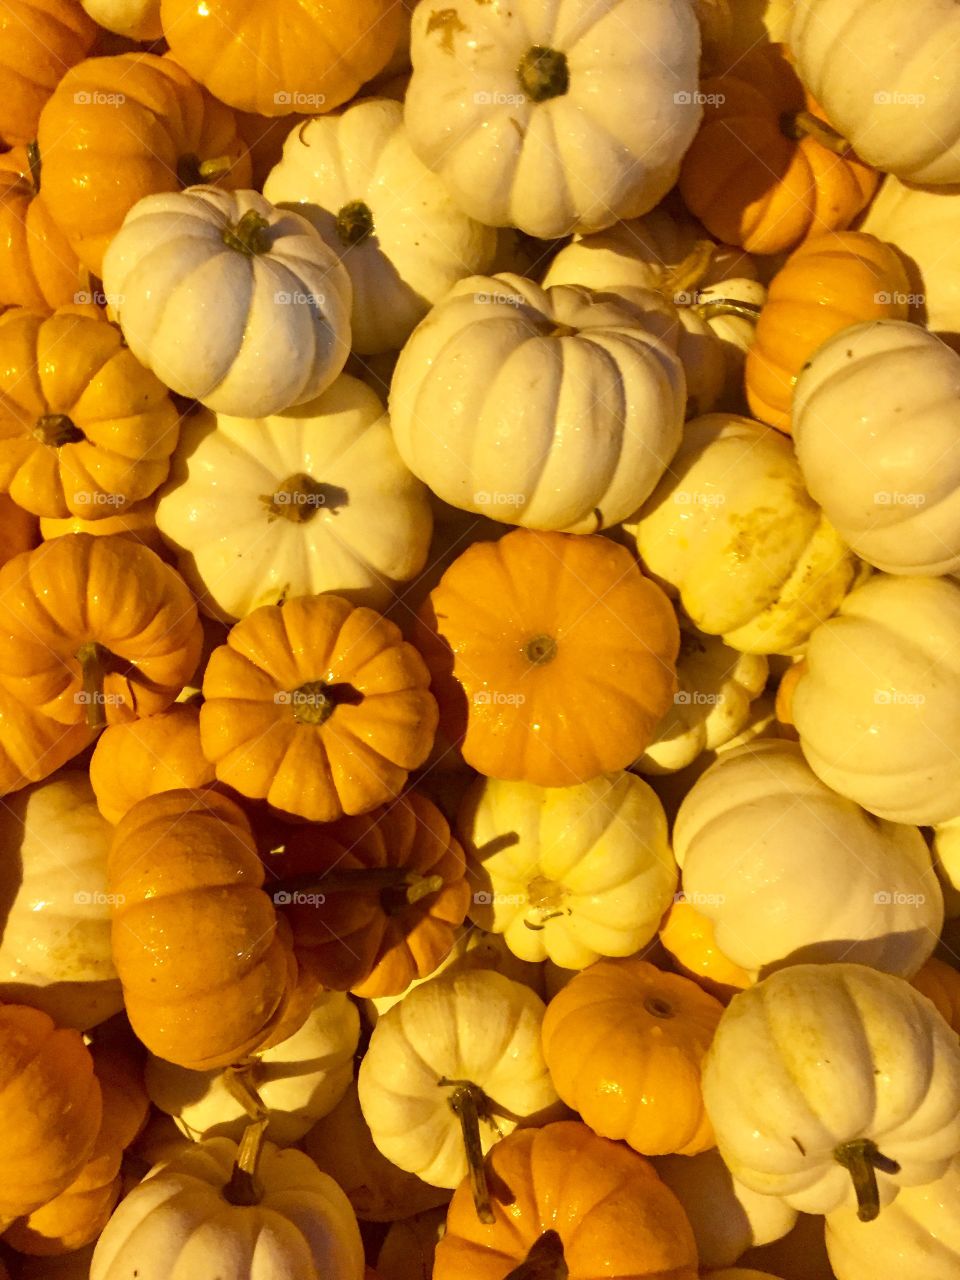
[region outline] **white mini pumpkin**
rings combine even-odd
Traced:
[[[836,1280],[862,1280],[866,1275],[875,1280],[955,1280],[960,1273],[960,1215],[956,1212],[960,1198],[960,1156],[952,1161],[944,1174],[932,1183],[902,1189],[895,1202],[873,1222],[863,1224],[852,1209],[843,1206],[828,1215],[826,1221],[826,1245]]]
[[[900,1187],[920,1186],[943,1175],[960,1148],[960,1042],[930,1002],[905,981],[859,964],[792,965],[735,996],[725,1011],[704,1062],[702,1078],[704,1100],[721,1155],[734,1177],[758,1193],[779,1196],[804,1213],[823,1214],[848,1204],[868,1215],[894,1200]]]
[[[806,491],[790,441],[780,433],[747,418],[715,413],[687,423],[682,443],[668,471],[648,502],[623,524],[649,571],[677,591],[685,610],[699,631],[721,636],[728,645],[743,652],[766,654],[785,652],[802,646],[818,622],[832,615],[854,579],[854,558]]]
[[[89,1280],[170,1280],[174,1277],[222,1277],[226,1280],[364,1280],[363,1248],[357,1221],[345,1193],[302,1152],[265,1144],[255,1174],[261,1190],[258,1203],[230,1203],[225,1196],[238,1155],[237,1145],[224,1137],[195,1144],[175,1157],[154,1167],[120,1204],[96,1244]]]
[[[459,283],[413,332],[397,363],[389,400],[392,427],[402,459],[440,498],[463,510],[534,529],[592,532],[623,520],[651,492],[680,443],[686,397],[684,370],[674,351],[678,328],[676,309],[653,293],[633,292],[629,300],[595,296],[585,289],[544,289],[519,276],[505,274],[493,277],[474,276]]]
[[[752,975],[797,962],[858,962],[907,978],[912,977],[934,951],[943,922],[943,899],[927,845],[917,828],[879,820],[826,787],[806,764],[798,744],[785,741],[761,740],[725,753],[692,787],[679,809],[673,832],[674,852],[682,870],[685,896],[713,923],[719,950]]]
[[[464,797],[455,825],[468,859],[468,873],[474,893],[469,915],[485,929],[502,935],[515,955],[529,961],[551,960],[565,969],[582,969],[602,956],[632,956],[653,938],[677,888],[677,868],[669,846],[666,818],[655,792],[639,778],[623,771],[570,787],[545,788],[526,783],[477,778]]]
[[[0,808],[0,1001],[33,1006],[49,1014],[59,1025],[85,1030],[111,1017],[123,1007],[122,994],[111,956],[111,903],[105,866],[114,828],[100,815],[86,770],[70,770],[6,798]]]
[[[420,4],[413,14],[411,53],[414,72],[405,101],[405,119],[415,152],[442,177],[457,202],[476,219],[491,226],[513,226],[544,240],[602,228],[651,210],[675,183],[681,159],[696,132],[703,111],[697,96],[700,38],[692,5],[686,0],[611,0],[585,9],[581,0],[559,0],[545,7],[541,0],[515,0],[510,4],[477,5],[476,0],[454,0],[442,9]]]
[[[956,76],[956,51],[960,42],[960,8],[942,0],[795,0],[788,42],[803,83],[860,158],[879,169],[916,183],[929,185],[960,182],[960,80]]]
[[[673,706],[659,724],[649,747],[631,767],[637,773],[653,776],[672,773],[685,768],[706,751],[716,751],[741,733],[750,722],[752,703],[764,692],[770,665],[764,655],[742,653],[726,645],[719,637],[706,635],[681,618],[681,645],[677,665],[678,687]]]
[[[442,181],[415,156],[407,139],[401,103],[385,99],[359,101],[338,115],[314,117],[289,133],[281,159],[268,176],[263,189],[266,199],[304,214],[344,264],[353,283],[352,337],[354,350],[364,355],[399,349],[424,315],[460,278],[489,271],[497,248],[497,232],[467,216],[455,205]]]
[[[264,417],[313,399],[326,389],[342,370],[350,350],[351,281],[341,263],[306,219],[296,213],[277,209],[256,192],[197,187],[181,192],[146,196],[134,205],[105,253],[103,271],[104,289],[127,343],[138,359],[174,391],[198,400],[215,411],[238,416]]]
[[[372,389],[343,374],[320,398],[285,413],[258,420],[199,413],[186,419],[169,478],[157,503],[157,524],[165,540],[178,554],[178,567],[206,612],[229,622],[246,616],[258,607],[293,596],[331,592],[380,610],[392,600],[394,583],[414,578],[426,563],[433,521],[425,487],[408,471],[398,455],[384,407]]]
[[[90,17],[106,30],[138,42],[148,42],[160,39],[164,33],[160,18],[160,0],[81,0],[83,8]]]
[[[266,1136],[278,1145],[288,1146],[300,1140],[315,1122],[334,1109],[352,1082],[354,1057],[360,1033],[359,1014],[355,1004],[342,992],[322,991],[304,1024],[289,1038],[255,1055],[242,1074],[271,1114]],[[230,1085],[225,1071],[196,1072],[150,1056],[145,1069],[145,1081],[152,1103],[175,1119],[180,1130],[195,1141],[210,1137],[227,1137],[239,1142],[248,1121],[247,1113]]]
[[[828,786],[881,817],[898,822],[931,825],[960,816],[960,659],[956,639],[960,632],[960,585],[948,578],[906,577],[875,574],[844,600],[836,617],[820,625],[811,637],[792,699],[792,714],[808,764]]]
[[[880,321],[845,329],[821,346],[799,376],[792,403],[793,438],[808,491],[846,542],[863,560],[887,572],[938,575],[960,569],[960,357],[935,336],[906,321]]]

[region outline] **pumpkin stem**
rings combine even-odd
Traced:
[[[32,183],[36,192],[39,193],[40,189],[41,171],[41,157],[37,141],[35,140],[27,144],[26,151]]]
[[[80,699],[86,706],[86,723],[90,729],[100,729],[106,724],[105,705],[103,686],[110,651],[94,640],[80,645],[75,655],[81,667],[82,689]]]
[[[374,233],[374,220],[372,212],[367,204],[362,201],[352,201],[343,206],[339,211],[336,218],[336,231],[341,242],[346,246],[352,246],[362,242]]]
[[[734,299],[717,298],[697,302],[692,308],[705,322],[720,316],[735,316],[753,321],[757,320],[762,310],[761,305]]]
[[[341,487],[316,481],[306,473],[293,473],[283,481],[272,494],[260,495],[260,501],[267,507],[270,519],[283,518],[294,524],[305,524],[312,520],[322,508],[336,514],[340,507],[347,505],[349,500],[348,492]]]
[[[202,161],[194,152],[180,157],[177,163],[177,177],[181,186],[186,188],[216,181],[230,171],[234,164],[234,159],[226,155]]]
[[[70,417],[64,414],[46,414],[40,416],[37,420],[32,434],[44,444],[57,449],[67,444],[83,442],[85,439],[83,431],[76,427]]]
[[[269,1122],[266,1116],[248,1125],[242,1136],[230,1181],[224,1187],[222,1193],[225,1200],[233,1206],[248,1207],[259,1205],[263,1197],[263,1189],[257,1177],[257,1169],[262,1149],[265,1131]]]
[[[259,1059],[253,1058],[227,1068],[223,1073],[223,1083],[228,1092],[243,1108],[246,1113],[254,1122],[269,1118],[269,1113],[254,1084],[255,1075],[260,1064]]]
[[[272,889],[272,896],[277,905],[288,903],[294,893],[311,893],[319,895],[370,891],[397,892],[403,900],[402,905],[410,905],[442,889],[444,882],[441,875],[426,876],[403,867],[378,867],[374,868],[341,869],[281,879]]]
[[[786,113],[780,117],[781,132],[788,138],[794,141],[801,141],[806,137],[811,137],[828,150],[838,155],[843,156],[851,154],[852,150],[848,141],[839,132],[826,122],[807,110],[803,110],[793,113]]]
[[[504,1280],[568,1280],[569,1270],[565,1259],[562,1241],[558,1233],[552,1229],[543,1233],[532,1245],[525,1261],[508,1273]]]
[[[477,1216],[482,1223],[489,1225],[496,1221],[491,1206],[479,1126],[480,1117],[489,1118],[488,1100],[481,1088],[469,1081],[451,1080],[443,1076],[438,1082],[438,1087],[454,1087],[454,1091],[447,1099],[449,1107],[459,1119]]]
[[[545,635],[540,635],[529,640],[523,648],[523,654],[529,662],[535,665],[545,665],[555,658],[557,651],[556,641],[552,637]]]
[[[675,300],[678,295],[695,294],[699,285],[709,270],[717,247],[711,240],[697,240],[688,255],[666,273],[660,288],[662,294]]]
[[[224,228],[221,239],[226,246],[249,257],[253,257],[267,252],[271,246],[271,238],[268,220],[254,209],[248,209],[236,224]]]
[[[859,1139],[840,1145],[834,1152],[834,1159],[851,1174],[858,1204],[858,1219],[863,1222],[874,1221],[880,1212],[879,1193],[876,1174],[878,1170],[888,1174],[897,1174],[901,1166],[895,1161],[883,1155],[871,1139]]]
[[[541,46],[532,46],[523,56],[517,69],[518,79],[525,95],[533,101],[538,103],[567,94],[569,87],[569,67],[566,55],[560,51]]]

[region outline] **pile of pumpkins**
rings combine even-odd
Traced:
[[[960,80],[960,7],[931,0],[286,0],[0,0],[0,1279],[53,1280],[939,1280],[960,1277]]]

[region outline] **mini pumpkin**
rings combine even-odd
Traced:
[[[954,1031],[960,1036],[960,972],[951,964],[932,956],[911,979],[912,985],[931,1000],[937,1009]]]
[[[34,548],[39,542],[39,524],[35,517],[14,502],[8,494],[0,493],[0,567],[16,555]]]
[[[41,781],[83,750],[91,741],[94,733],[86,724],[64,725],[47,716],[35,713],[5,689],[0,688],[0,795],[6,796],[33,782]]]
[[[156,526],[155,511],[156,503],[152,496],[142,502],[115,509],[117,513],[92,520],[80,516],[56,517],[40,517],[40,532],[45,541],[71,533],[86,533],[100,537],[116,535],[127,537],[145,546],[160,555],[165,554],[166,548]]]
[[[754,979],[750,972],[728,959],[717,946],[715,928],[712,920],[683,896],[678,893],[663,919],[659,935],[660,941],[681,972],[726,1004],[736,992],[751,985]]]
[[[475,543],[456,559],[421,609],[416,638],[430,669],[447,734],[462,743],[463,759],[486,776],[547,786],[569,786],[626,767],[647,748],[676,688],[675,667],[680,631],[668,599],[637,567],[629,552],[606,538],[516,530],[494,543]]]
[[[35,153],[25,148],[14,148],[0,158],[0,306],[23,306],[45,311],[76,302],[83,286],[80,264],[38,193],[39,170],[36,164],[31,168],[30,159]]]
[[[200,651],[202,634],[194,603],[183,581],[150,550],[123,537],[63,536],[12,559],[0,571],[0,685],[24,703],[65,725],[116,723],[159,712],[171,703],[194,671]]]
[[[212,652],[204,677],[200,727],[203,752],[214,765],[218,779],[250,798],[266,799],[276,808],[315,821],[331,822],[342,815],[365,813],[397,797],[405,785],[409,771],[427,760],[437,723],[437,705],[429,690],[429,674],[418,652],[403,640],[397,626],[366,607],[355,607],[339,596],[300,596],[281,605],[261,607],[231,629],[226,644]]]
[[[27,310],[11,310],[0,319],[0,484],[21,507],[41,517],[98,519],[151,496],[166,477],[179,432],[179,415],[164,385],[137,361],[114,325],[62,310],[47,318]]]
[[[723,1012],[723,1005],[687,978],[663,972],[645,960],[633,957],[621,960],[601,960],[573,978],[549,1003],[543,1026],[543,1052],[558,1094],[601,1137],[622,1139],[635,1150],[648,1155],[672,1154],[693,1155],[714,1146],[712,1129],[703,1106],[700,1083],[701,1063]]]
[[[828,125],[779,45],[760,44],[740,58],[728,73],[705,79],[700,86],[706,104],[702,127],[684,157],[679,186],[687,206],[717,239],[768,255],[790,249],[810,235],[845,228],[870,201],[879,176],[849,152]]]
[[[0,35],[0,62],[4,86],[3,104],[0,108],[0,141],[10,146],[29,143],[35,138],[40,112],[66,71],[85,57],[95,40],[96,26],[83,10],[78,0],[6,0]]]

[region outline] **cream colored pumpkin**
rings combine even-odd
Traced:
[[[662,806],[650,786],[630,773],[622,772],[570,787],[544,788],[532,784],[477,778],[464,797],[455,825],[465,851],[474,898],[469,916],[487,930],[503,935],[512,952],[527,961],[550,960],[567,969],[581,969],[603,956],[632,956],[654,937],[677,888],[677,872]]]
[[[363,1248],[355,1215],[343,1191],[302,1152],[265,1145],[256,1171],[263,1192],[260,1204],[232,1205],[223,1197],[237,1154],[237,1145],[225,1138],[212,1138],[155,1167],[120,1204],[97,1243],[90,1270],[90,1280],[129,1280],[135,1273],[139,1280],[172,1280],[176,1277],[219,1277],[234,1280],[364,1280]]]
[[[790,441],[782,434],[749,419],[716,413],[687,423],[682,444],[667,473],[646,504],[623,524],[649,571],[674,589],[698,630],[721,636],[731,648],[765,655],[801,647],[819,621],[831,616],[853,582],[854,558],[806,492]]]
[[[918,184],[935,185],[960,182],[960,81],[956,76],[956,51],[960,42],[960,8],[942,0],[794,0],[789,43],[800,76],[831,122],[864,162]]]
[[[750,721],[752,704],[762,693],[767,682],[769,663],[763,655],[742,653],[727,646],[720,638],[699,632],[681,618],[681,646],[677,666],[679,688],[674,697],[674,705],[660,723],[652,743],[631,768],[642,775],[658,775],[675,772],[688,766],[705,751],[715,751],[728,743],[745,729]]]
[[[459,205],[485,225],[514,227],[546,240],[578,231],[594,231],[651,210],[674,184],[682,157],[695,135],[703,111],[697,98],[700,39],[693,8],[686,0],[662,0],[654,7],[641,0],[615,0],[584,11],[582,0],[560,0],[547,7],[539,0],[516,0],[511,5],[477,5],[474,0],[454,0],[442,9],[420,4],[413,14],[411,46],[413,74],[405,102],[405,118],[412,146],[426,164],[440,174]]]
[[[909,578],[875,574],[845,599],[836,617],[821,625],[811,638],[792,700],[792,714],[808,764],[828,786],[884,819],[930,826],[960,816],[960,660],[955,639],[960,632],[960,585],[948,578]]]
[[[802,1212],[820,1214],[857,1203],[849,1165],[858,1163],[863,1173],[862,1203],[869,1212],[872,1189],[880,1206],[891,1203],[901,1187],[920,1186],[941,1176],[960,1149],[960,1042],[933,1005],[907,982],[860,964],[792,965],[735,996],[724,1013],[704,1063],[702,1079],[705,1105],[716,1135],[719,1151],[734,1177],[758,1193],[780,1196]]]
[[[291,1037],[256,1055],[240,1075],[256,1092],[271,1115],[266,1137],[283,1147],[299,1141],[315,1122],[335,1108],[353,1079],[353,1060],[360,1034],[360,1020],[356,1006],[343,992],[322,992],[305,1022]],[[145,1081],[152,1103],[174,1117],[181,1131],[196,1141],[209,1137],[228,1137],[238,1142],[249,1119],[230,1083],[230,1071],[196,1072],[151,1057],[146,1064]]]
[[[433,520],[425,488],[406,468],[397,453],[384,407],[373,391],[357,380],[343,374],[321,397],[286,413],[255,421],[200,412],[188,419],[157,507],[157,527],[178,556],[178,567],[202,605],[211,614],[225,621],[243,618],[257,608],[293,596],[331,592],[380,610],[391,601],[393,583],[414,578],[426,563]]]
[[[846,542],[863,560],[887,572],[938,575],[960,569],[960,357],[936,337],[908,321],[891,320],[859,325],[842,331],[819,348],[799,377],[793,397],[792,424],[797,457],[809,491]]]
[[[850,1208],[841,1208],[828,1215],[826,1222],[826,1245],[837,1280],[863,1280],[867,1275],[874,1280],[955,1280],[960,1273],[960,1215],[956,1212],[960,1198],[960,1157],[956,1157],[941,1177],[929,1184],[903,1189],[894,1203],[873,1222],[864,1224]]]
[[[164,33],[160,19],[160,0],[80,0],[87,14],[105,30],[138,42],[148,42],[160,39]]]
[[[113,829],[100,815],[86,771],[71,770],[6,798],[0,810],[0,1000],[40,1008],[61,1025],[87,1030],[123,1008],[122,991],[113,965],[111,946],[111,899],[107,891],[106,861]]]
[[[544,289],[516,275],[505,274],[493,277],[473,276],[459,283],[415,330],[398,360],[388,403],[397,447],[406,464],[438,497],[463,510],[534,529],[592,532],[623,520],[651,492],[679,445],[686,398],[684,370],[674,351],[678,328],[676,309],[653,293],[632,293],[630,300],[594,296],[587,289]]]
[[[713,1149],[694,1156],[669,1155],[651,1159],[656,1172],[681,1202],[694,1231],[701,1269],[732,1266],[749,1247],[760,1246],[781,1238],[791,1230],[798,1216],[797,1211],[776,1197],[758,1194],[734,1179],[717,1150]]]
[[[315,117],[289,133],[281,159],[268,176],[263,188],[266,199],[304,214],[343,263],[353,283],[352,346],[361,355],[399,349],[426,312],[461,278],[490,270],[497,247],[497,232],[464,214],[453,201],[442,181],[413,154],[404,126],[402,104],[385,99],[373,99],[356,102],[339,115]]]
[[[754,975],[797,962],[828,963],[844,960],[868,965],[909,979],[933,953],[943,922],[943,900],[927,845],[917,828],[878,820],[825,786],[808,767],[796,742],[761,740],[725,754],[694,784],[679,810],[673,831],[674,853],[682,869],[685,896],[714,923],[718,948],[727,958]]]
[[[175,392],[199,400],[215,412],[263,418],[316,398],[337,378],[349,355],[352,288],[347,272],[308,221],[298,214],[276,209],[255,191],[229,192],[207,186],[145,197],[132,207],[104,256],[104,288],[128,345],[137,357]]]
[[[545,1005],[530,989],[490,970],[439,976],[415,990],[379,1019],[360,1067],[357,1085],[361,1107],[377,1149],[399,1168],[411,1172],[432,1185],[455,1188],[469,1172],[459,1123],[450,1103],[468,1081],[482,1093],[481,1107],[489,1118],[480,1118],[479,1137],[483,1152],[522,1124],[541,1125],[564,1114],[543,1059],[540,1032]]]

